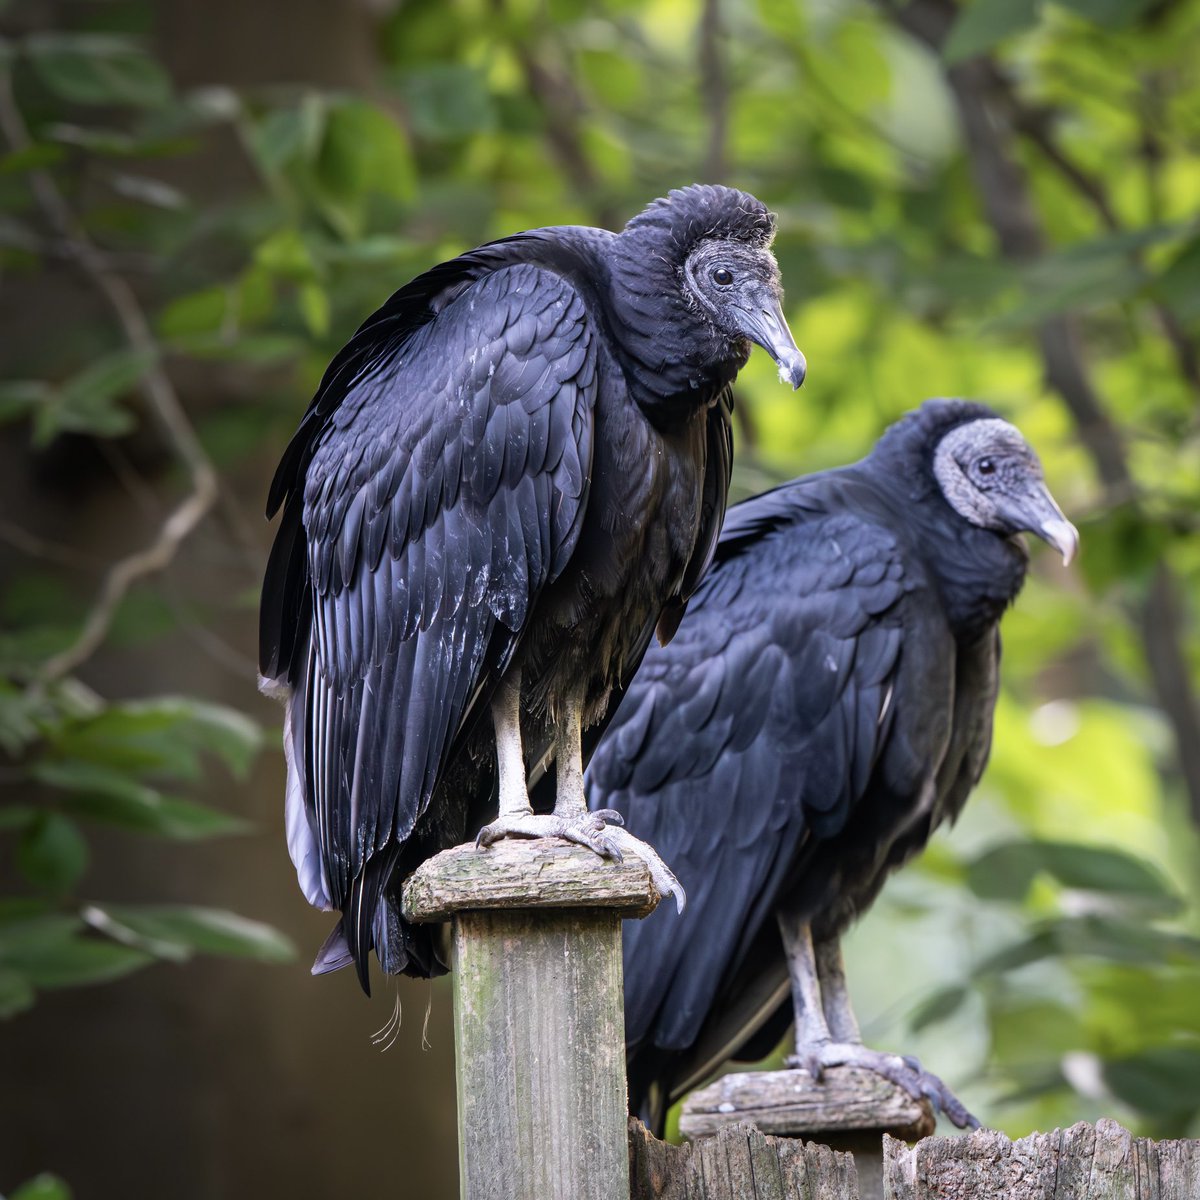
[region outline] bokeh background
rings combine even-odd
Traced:
[[[931,394],[981,397],[1017,421],[1042,454],[1053,490],[1083,531],[1083,557],[1066,572],[1044,547],[1005,631],[1005,667],[991,768],[961,822],[894,882],[848,943],[849,971],[869,1042],[921,1055],[983,1118],[1015,1135],[1108,1114],[1154,1137],[1200,1135],[1200,723],[1195,609],[1200,595],[1200,2],[1189,0],[410,0],[8,0],[0,5],[0,672],[0,1188],[25,1200],[166,1195],[179,1199],[457,1194],[448,982],[382,984],[369,1004],[348,975],[312,980],[306,967],[328,924],[301,901],[283,845],[279,712],[254,692],[255,600],[271,532],[260,516],[270,472],[329,358],[362,318],[417,271],[483,240],[539,224],[619,224],[664,189],[703,178],[748,187],[776,210],[789,316],[812,373],[793,397],[758,353],[738,381],[736,493],[862,455],[889,421]],[[371,1042],[399,999],[403,1023],[390,1045]]]

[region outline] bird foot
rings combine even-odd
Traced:
[[[601,857],[621,862],[623,857],[601,815],[586,812],[577,817],[565,818],[552,814],[521,813],[501,814],[497,819],[480,830],[476,839],[476,847],[486,847],[506,836],[537,838],[557,837],[589,848]]]
[[[928,1099],[935,1111],[943,1113],[958,1128],[979,1129],[981,1124],[963,1105],[939,1077],[923,1069],[917,1059],[870,1049],[858,1043],[841,1043],[829,1041],[798,1045],[795,1053],[785,1060],[787,1067],[806,1070],[816,1082],[820,1082],[825,1067],[845,1065],[867,1069],[899,1086],[916,1100]]]
[[[589,848],[601,857],[621,863],[626,853],[639,858],[646,864],[652,880],[660,894],[674,896],[678,912],[682,912],[686,901],[685,892],[678,880],[654,849],[618,826],[624,822],[616,810],[601,810],[567,818],[551,814],[520,813],[501,816],[480,830],[476,839],[476,847],[487,847],[505,836],[540,837],[557,837]]]

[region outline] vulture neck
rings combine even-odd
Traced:
[[[732,343],[699,315],[684,297],[681,269],[673,262],[679,251],[676,246],[659,247],[626,234],[613,240],[608,308],[613,324],[614,341],[631,396],[652,424],[663,430],[678,429],[714,403],[749,358],[749,344]]]
[[[1022,588],[1028,563],[1027,549],[1019,536],[1011,537],[970,525],[947,507],[927,543],[926,563],[937,584],[951,629],[959,643],[970,643],[991,632]]]

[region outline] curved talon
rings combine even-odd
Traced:
[[[604,822],[614,824],[619,827],[623,827],[625,823],[622,815],[618,810],[612,809],[600,809],[592,811],[591,815],[599,819]]]
[[[674,874],[653,848],[621,827],[607,827],[606,838],[626,852],[642,860],[646,865],[655,886],[661,896],[672,895],[675,899],[678,913],[682,913],[686,904],[686,893]]]

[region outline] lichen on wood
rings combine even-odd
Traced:
[[[468,844],[444,851],[425,862],[406,880],[402,894],[405,916],[414,923],[443,921],[460,911],[494,909],[597,908],[613,910],[625,918],[646,916],[661,899],[644,861],[628,854],[622,863],[603,859],[588,848],[553,839],[505,839],[485,849]]]

